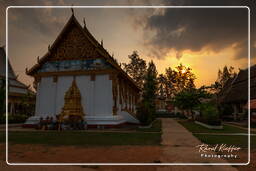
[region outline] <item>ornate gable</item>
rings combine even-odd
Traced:
[[[81,29],[74,23],[70,23],[72,24],[68,30],[64,33],[63,34],[57,45],[50,52],[50,60],[67,60],[74,59],[89,58],[93,58],[100,57],[99,53],[97,52],[96,48],[85,35]]]
[[[117,71],[121,75],[128,80],[139,90],[139,89],[135,83],[122,69],[114,58],[110,56],[106,49],[105,50],[102,43],[100,44],[93,36],[86,27],[83,28],[76,19],[73,13],[69,20],[59,35],[52,45],[53,46],[49,46],[48,51],[43,57],[39,59],[35,65],[29,69],[26,68],[26,74],[35,77],[35,80],[40,80],[38,73],[51,73],[55,74],[58,72],[62,72],[79,71],[78,73],[81,71],[102,70],[106,70]]]
[[[104,49],[97,41],[89,32],[86,27],[83,28],[76,19],[74,15],[72,15],[67,23],[52,45],[53,46],[49,46],[48,51],[42,58],[38,59],[38,63],[28,70],[26,68],[26,73],[29,75],[33,75],[46,63],[52,61],[78,60],[83,60],[99,58],[103,58],[107,59],[107,54]]]

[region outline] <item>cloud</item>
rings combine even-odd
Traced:
[[[228,8],[205,8],[207,9],[199,8],[196,9],[188,8],[179,9],[175,8],[169,8],[159,13],[155,13],[151,15],[141,17],[141,21],[136,17],[136,25],[142,27],[145,33],[145,47],[151,51],[151,56],[154,56],[160,59],[164,59],[171,50],[176,51],[176,57],[181,59],[183,51],[188,50],[198,52],[203,49],[207,49],[215,52],[219,52],[225,48],[232,47],[236,53],[233,57],[236,59],[248,57],[248,12],[247,8],[238,8],[234,9]],[[253,29],[251,29],[251,35],[252,43],[256,40],[255,25],[255,4],[250,2],[237,0],[233,1],[225,0],[219,1],[191,0],[177,0],[166,3],[165,5],[211,5],[248,5],[251,7],[252,19],[251,25]],[[256,48],[252,46],[252,56],[256,56]]]

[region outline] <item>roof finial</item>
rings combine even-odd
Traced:
[[[83,18],[84,27],[86,27],[86,25],[85,18]]]
[[[103,38],[101,41],[101,45],[103,48]]]
[[[51,47],[49,43],[48,48],[48,50],[49,52]]]
[[[72,15],[74,15],[74,12],[73,5],[72,3],[71,8]]]
[[[37,62],[39,63],[39,55],[37,58]]]
[[[114,51],[112,54],[112,58],[114,58]]]

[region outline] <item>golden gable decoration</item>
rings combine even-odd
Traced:
[[[73,59],[86,58],[91,57],[89,58],[94,58],[99,57],[99,53],[97,52],[95,48],[89,41],[78,27],[72,27],[71,29],[67,31],[63,37],[62,41],[59,43],[58,47],[52,50],[51,53],[51,60],[57,60],[68,59],[72,58]]]

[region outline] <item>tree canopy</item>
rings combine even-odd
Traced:
[[[170,97],[176,93],[181,91],[185,89],[193,88],[195,87],[194,80],[196,79],[195,75],[190,67],[187,67],[181,64],[178,66],[174,68],[176,69],[172,69],[171,67],[165,69],[165,74],[160,74],[158,77],[158,87],[159,91],[158,92],[159,94],[163,94],[166,97]]]
[[[144,78],[147,68],[146,61],[144,59],[140,58],[138,52],[134,50],[132,54],[128,56],[129,60],[129,62],[128,64],[124,63],[122,63],[123,68],[126,73],[131,77],[140,88],[142,88],[144,80]]]
[[[192,110],[197,108],[201,103],[201,100],[204,98],[208,98],[212,96],[203,89],[189,88],[190,89],[185,89],[176,94],[173,101],[174,105],[178,107],[180,109],[185,110],[191,112],[193,118],[193,114]]]
[[[145,125],[150,124],[154,117],[156,111],[155,104],[156,95],[157,87],[157,72],[155,64],[154,64],[153,61],[149,62],[147,70],[145,76],[145,80],[143,85],[142,98],[137,110],[138,118],[139,119],[141,123]]]
[[[225,66],[224,65],[223,69],[219,69],[218,72],[217,81],[216,79],[215,83],[208,87],[214,92],[212,93],[214,93],[218,94],[223,88],[227,82],[228,80],[232,79],[236,76],[236,72],[234,71],[234,67],[232,66],[229,67]]]

